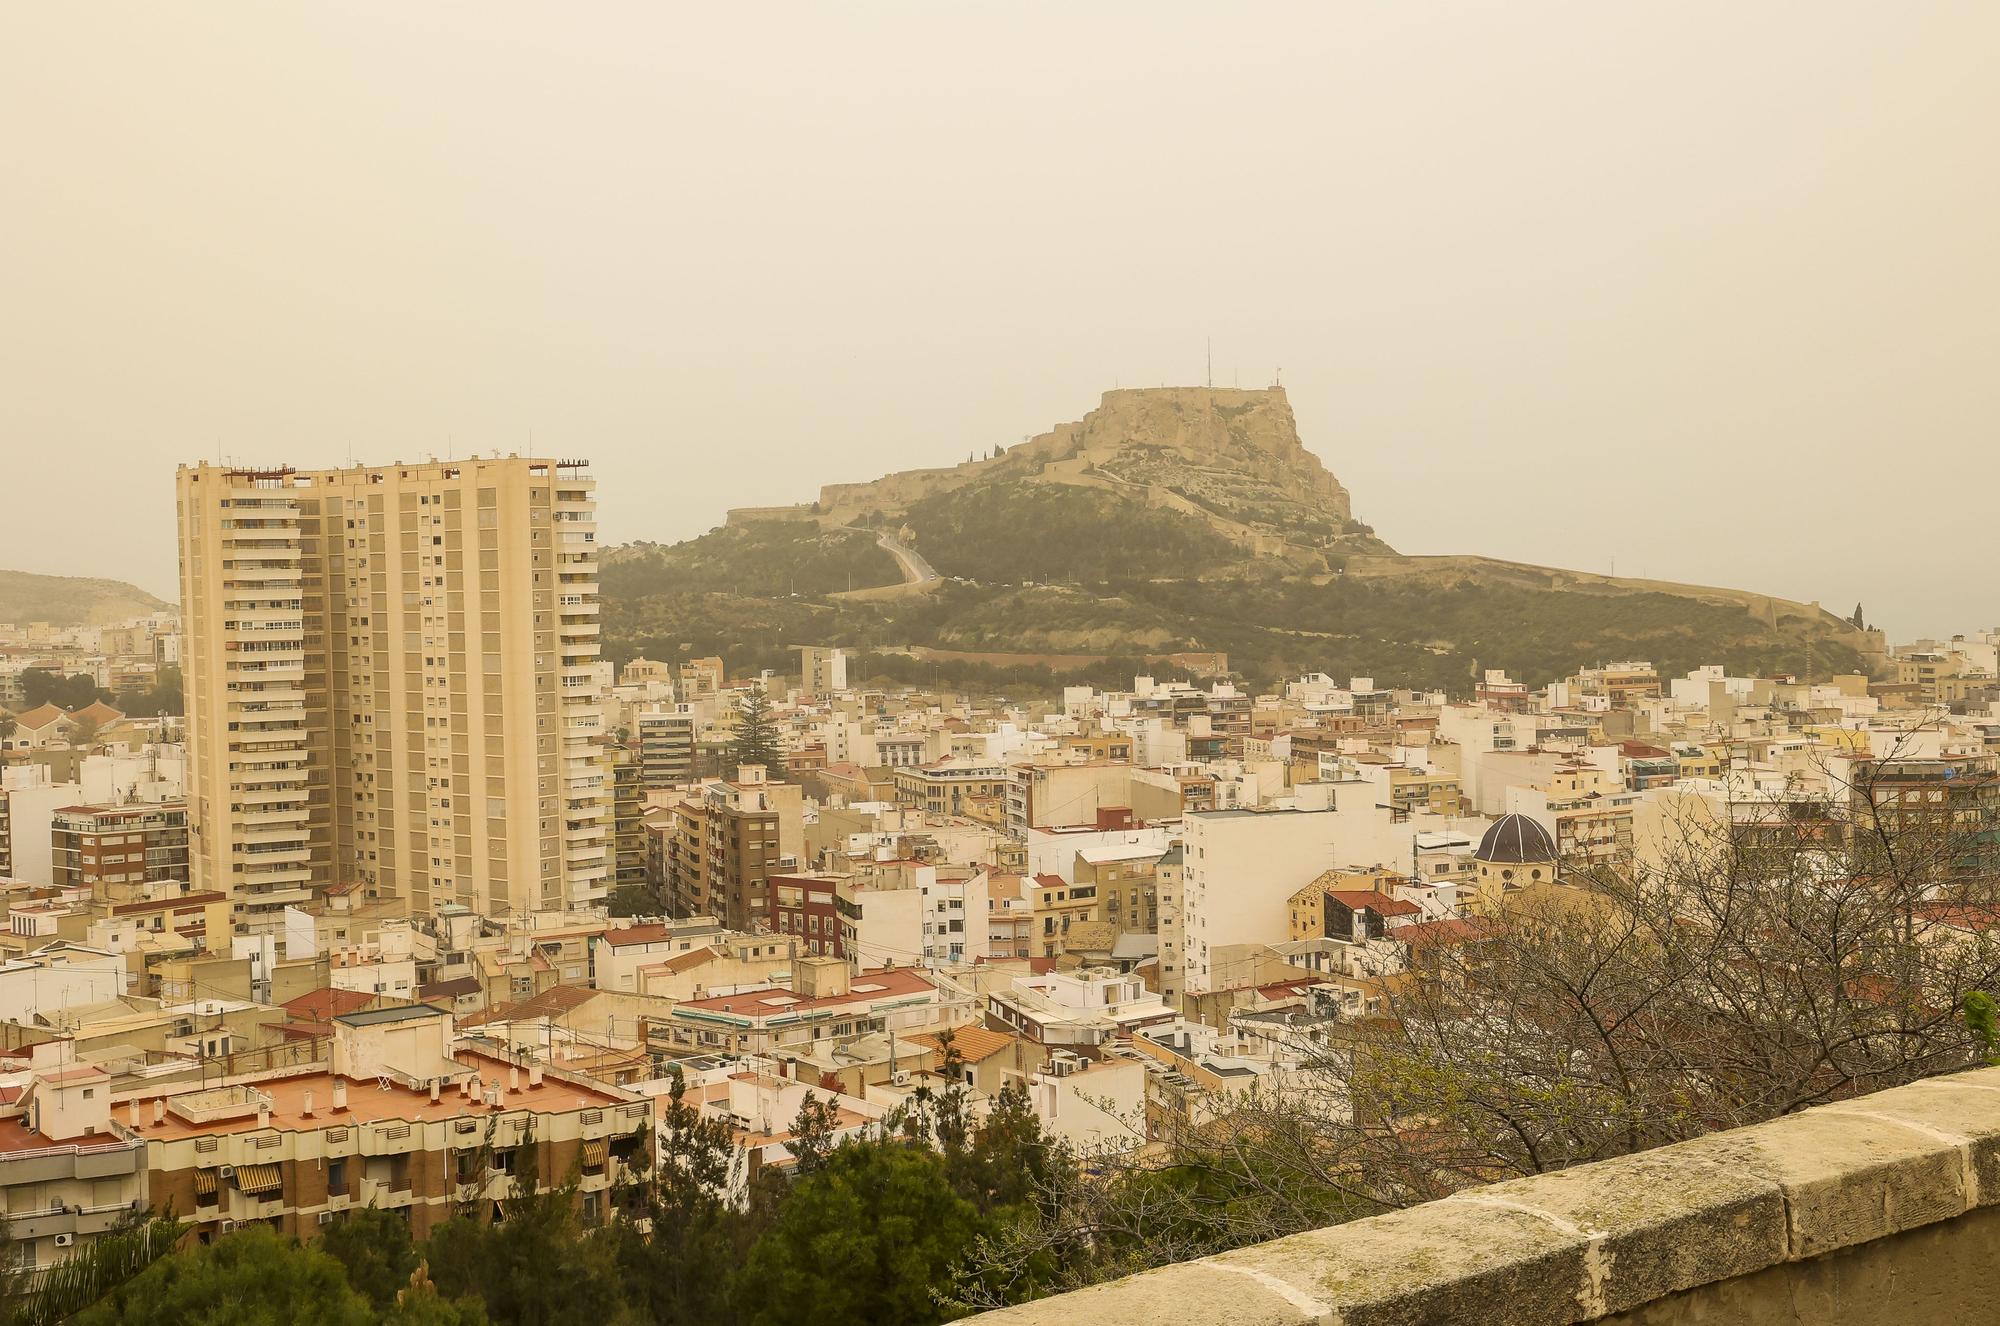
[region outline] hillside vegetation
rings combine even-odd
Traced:
[[[941,574],[994,582],[1088,582],[1137,577],[1193,578],[1242,559],[1243,552],[1205,524],[1176,512],[1137,505],[1117,493],[1083,487],[1011,482],[962,489],[922,499],[910,507],[903,522],[915,535],[913,543]]]
[[[901,576],[894,558],[878,546],[873,535],[855,530],[826,530],[812,523],[772,521],[721,527],[699,537],[672,545],[638,543],[606,551],[601,570],[603,593],[609,600],[630,600],[657,594],[722,592],[752,597],[813,596],[900,582]]]
[[[160,612],[173,606],[126,582],[97,578],[55,576],[13,571],[0,571],[0,621],[18,624],[39,621],[63,626],[111,624]]]
[[[1644,657],[1672,676],[1711,662],[1741,673],[1825,674],[1862,669],[1857,632],[1817,609],[1729,591],[1620,580],[1475,558],[1412,558],[1396,555],[1354,516],[1346,489],[1300,441],[1283,391],[1170,388],[1115,391],[1082,420],[955,466],[824,488],[811,507],[739,512],[729,525],[686,543],[613,549],[604,556],[605,646],[612,659],[720,653],[737,673],[795,666],[788,646],[809,642],[847,646],[861,654],[858,676],[1007,688],[1048,686],[1063,678],[1116,679],[1181,651],[1225,651],[1235,672],[1260,688],[1307,669],[1466,693],[1478,668],[1501,668],[1535,686],[1596,663]],[[858,524],[898,533],[947,580],[858,602],[843,591],[900,583],[896,563]],[[930,650],[980,655],[977,659],[938,658]]]

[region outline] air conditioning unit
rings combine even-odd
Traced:
[[[230,1165],[220,1165],[217,1170],[218,1179],[226,1180],[234,1177],[234,1167]]]
[[[336,1214],[334,1211],[329,1210],[318,1213],[318,1224],[323,1226],[333,1224]]]
[[[220,1233],[227,1234],[231,1232],[237,1227],[237,1222],[230,1219],[225,1219],[220,1222]]]
[[[59,1233],[54,1236],[54,1245],[57,1247],[68,1247],[73,1245],[75,1238],[74,1233]]]

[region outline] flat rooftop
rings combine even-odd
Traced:
[[[306,1132],[337,1126],[384,1122],[433,1122],[494,1113],[485,1106],[460,1097],[456,1087],[445,1087],[434,1105],[426,1092],[392,1082],[385,1088],[377,1079],[346,1079],[347,1109],[336,1112],[333,1103],[335,1075],[329,1071],[315,1071],[255,1082],[255,1088],[271,1098],[271,1127],[285,1131]],[[620,1096],[545,1076],[540,1087],[527,1086],[528,1072],[522,1069],[520,1090],[504,1090],[511,1064],[463,1053],[457,1058],[461,1068],[478,1072],[488,1085],[497,1080],[502,1086],[501,1112],[523,1110],[546,1114],[622,1104]],[[149,1140],[167,1141],[253,1130],[259,1126],[255,1115],[194,1124],[169,1112],[162,1123],[153,1122],[153,1096],[140,1096],[141,1135]],[[125,1105],[113,1110],[118,1123],[130,1125]],[[311,1094],[313,1114],[305,1115],[305,1098]]]

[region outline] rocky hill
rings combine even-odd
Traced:
[[[1868,639],[1820,607],[1738,590],[1621,579],[1479,558],[1399,556],[1355,516],[1349,493],[1302,441],[1283,389],[1259,390],[1177,388],[1114,390],[1080,420],[951,467],[900,472],[865,483],[827,485],[812,504],[733,510],[726,526],[685,544],[612,550],[605,558],[606,644],[612,657],[717,651],[741,666],[784,666],[787,643],[842,643],[871,655],[864,668],[892,677],[1016,684],[1093,671],[1110,681],[1127,668],[1199,652],[1227,652],[1234,670],[1261,684],[1307,668],[1464,689],[1475,665],[1502,667],[1535,684],[1594,662],[1641,656],[1677,673],[1713,661],[1741,670],[1826,673],[1861,668]]]
[[[904,471],[865,483],[827,485],[811,506],[742,509],[729,513],[732,526],[804,520],[830,527],[895,525],[914,515],[968,505],[973,495],[1027,486],[1102,494],[1101,508],[1138,506],[1176,514],[1200,523],[1247,555],[1302,557],[1306,565],[1323,565],[1324,550],[1389,551],[1353,514],[1348,491],[1301,442],[1288,398],[1281,386],[1258,390],[1202,388],[1129,389],[1106,392],[1096,410],[1024,442],[947,468]]]
[[[60,626],[111,624],[159,612],[172,606],[131,584],[116,580],[44,575],[14,571],[0,571],[0,622],[22,624],[41,621]]]

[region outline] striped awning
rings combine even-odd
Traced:
[[[240,1165],[236,1167],[235,1174],[238,1190],[248,1194],[276,1193],[283,1186],[280,1165],[273,1163]]]
[[[609,1139],[583,1140],[582,1147],[582,1165],[588,1169],[602,1168],[607,1163]]]
[[[213,1197],[217,1194],[219,1185],[217,1172],[213,1169],[197,1169],[194,1174],[194,1186],[197,1196],[206,1197]]]

